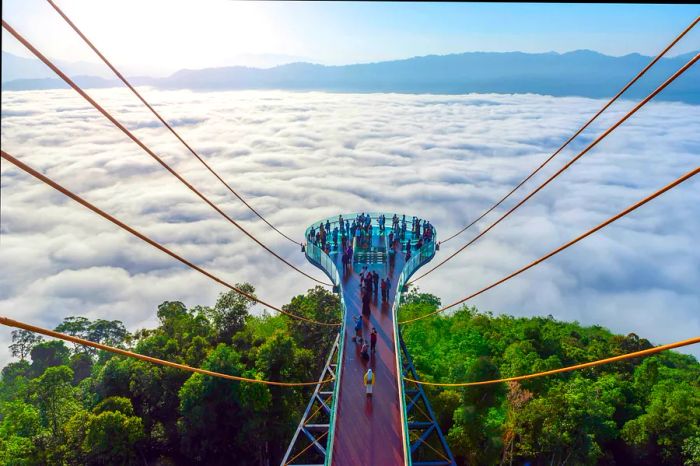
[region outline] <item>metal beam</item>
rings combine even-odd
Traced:
[[[315,450],[325,458],[327,454],[327,438],[323,438],[324,446],[318,441],[323,436],[327,436],[330,424],[322,422],[318,423],[310,422],[315,417],[320,409],[329,416],[335,404],[333,397],[333,391],[336,381],[323,385],[319,383],[335,373],[333,368],[337,365],[334,359],[337,353],[340,337],[339,333],[333,344],[321,375],[304,413],[280,465],[309,466],[320,466],[324,464],[295,463],[296,458],[294,455],[295,447],[305,436],[311,443],[306,446],[295,449],[301,452],[313,446]],[[312,409],[316,403],[318,408]],[[303,457],[298,459],[303,462]]]
[[[416,383],[414,388],[410,389],[406,388],[406,383],[404,380],[404,392],[410,401],[406,406],[406,412],[408,416],[420,400],[426,408],[425,414],[430,418],[424,421],[409,421],[408,426],[409,430],[420,431],[421,435],[416,441],[412,443],[410,448],[412,457],[420,446],[425,443],[428,446],[427,440],[434,432],[437,436],[443,451],[438,454],[444,458],[436,460],[419,460],[410,462],[415,466],[436,466],[440,465],[451,466],[457,466],[450,449],[439,425],[431,405],[423,389],[422,385]],[[402,354],[403,368],[403,376],[409,375],[416,380],[420,380],[414,366],[412,359],[399,332],[398,336]]]

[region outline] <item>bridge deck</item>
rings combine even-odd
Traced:
[[[404,258],[400,249],[391,256],[388,263],[367,265],[370,271],[376,270],[381,279],[389,275],[392,283],[388,301],[382,302],[380,289],[372,301],[370,323],[363,319],[363,333],[365,338],[369,338],[369,333],[374,326],[378,334],[376,354],[366,361],[361,358],[359,345],[353,341],[355,323],[353,318],[361,313],[361,301],[358,270],[343,272],[342,262],[338,254],[332,254],[342,278],[342,288],[347,308],[345,319],[346,331],[338,403],[332,461],[333,465],[366,466],[379,465],[383,466],[404,465],[404,459],[400,400],[398,391],[392,308],[396,292],[397,279],[404,265]],[[366,397],[363,376],[370,366],[377,376],[372,399]]]

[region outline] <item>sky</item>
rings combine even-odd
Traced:
[[[580,49],[589,49],[616,56],[630,53],[655,54],[700,13],[699,5],[536,4],[329,2],[255,2],[166,0],[97,2],[90,0],[56,0],[58,4],[111,60],[128,72],[163,76],[183,68],[200,68],[232,65],[267,66],[300,60],[332,65],[370,62],[432,54],[444,54],[478,51],[565,52]],[[53,58],[74,61],[96,61],[92,54],[44,0],[8,0],[3,2],[3,18]],[[669,56],[700,49],[700,31],[693,31]],[[3,30],[3,50],[28,57],[24,49]]]
[[[548,156],[605,102],[594,99],[532,95],[469,94],[461,96],[261,91],[198,92],[140,89],[145,96],[234,188],[279,229],[300,240],[309,223],[341,213],[371,210],[404,213],[430,220],[442,239],[477,217]],[[230,283],[252,281],[259,297],[279,307],[315,285],[270,256],[203,203],[71,90],[2,92],[2,149]],[[213,305],[222,288],[2,161],[0,208],[0,315],[52,328],[69,315],[122,320],[130,330],[156,325],[156,306],[165,300],[180,300],[188,306]],[[698,176],[550,260],[467,303],[483,310],[519,316],[544,316],[606,327],[620,334],[635,333],[659,345],[700,335],[700,252],[696,239],[700,226],[700,180]],[[514,271],[700,165],[700,106],[653,101],[501,224],[447,264],[417,284],[449,304]],[[317,277],[323,277],[293,245],[260,222],[220,184],[124,89],[89,90],[92,95],[225,211],[294,264]],[[560,167],[635,104],[625,100],[617,103],[502,208],[509,207]],[[493,213],[459,238],[443,246],[434,260],[441,260],[497,218]],[[8,361],[9,328],[0,328],[0,364]],[[698,345],[681,350],[700,356]]]

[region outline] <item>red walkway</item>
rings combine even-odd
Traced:
[[[393,317],[391,311],[396,291],[396,283],[404,263],[403,255],[399,250],[387,264],[369,264],[369,271],[376,270],[381,279],[389,275],[392,283],[388,301],[381,303],[381,290],[372,301],[370,323],[364,318],[364,337],[368,338],[372,326],[376,328],[378,335],[376,354],[367,362],[360,357],[360,348],[353,340],[355,323],[353,318],[361,313],[361,300],[359,288],[359,274],[353,271],[342,272],[342,264],[337,254],[333,254],[342,277],[342,290],[347,308],[345,319],[346,330],[333,449],[332,464],[340,466],[385,466],[404,465],[403,437],[399,396],[397,381],[396,357],[394,343]],[[366,396],[362,378],[370,366],[377,377],[372,398]]]

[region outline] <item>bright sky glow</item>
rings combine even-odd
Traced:
[[[132,72],[163,74],[183,68],[198,68],[240,64],[262,66],[300,60],[329,64],[343,64],[405,58],[418,55],[484,51],[563,52],[585,48],[616,56],[636,52],[650,55],[656,52],[700,13],[699,5],[511,4],[449,3],[291,2],[286,3],[262,2],[155,0],[95,1],[91,0],[56,0],[59,5],[114,62]],[[44,0],[8,0],[3,2],[3,18],[54,58],[75,61],[98,61]],[[670,55],[700,49],[700,31],[693,31]],[[3,30],[3,50],[27,57],[27,52]]]

